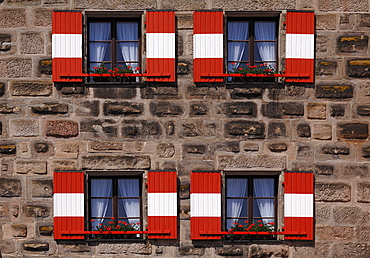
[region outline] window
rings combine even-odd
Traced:
[[[106,230],[110,226],[120,227],[125,226],[130,227],[131,232],[140,230],[142,221],[141,202],[142,191],[141,186],[141,178],[136,176],[125,177],[121,176],[112,176],[108,177],[96,176],[89,177],[89,185],[90,189],[89,193],[90,201],[89,209],[91,230],[97,230],[101,229]],[[128,235],[124,238],[136,238],[136,235]]]
[[[276,207],[277,185],[277,178],[275,177],[239,176],[226,176],[226,201],[225,205],[226,211],[226,225],[225,227],[228,231],[237,227],[251,228],[255,225],[256,230],[266,231],[267,228],[274,232],[274,225],[276,221]]]
[[[276,19],[237,19],[233,18],[228,20],[227,25],[227,70],[230,72],[237,72],[243,69],[263,71],[277,71],[277,23]],[[233,81],[230,77],[227,81]],[[258,72],[249,72],[253,74]]]
[[[111,70],[115,68],[124,69],[132,69],[135,73],[140,67],[139,63],[140,35],[140,23],[138,19],[100,19],[96,18],[94,19],[90,19],[88,23],[88,68],[93,71],[100,67],[105,66],[107,70]],[[108,78],[115,80],[121,78]],[[128,79],[132,79],[135,81],[134,76]]]

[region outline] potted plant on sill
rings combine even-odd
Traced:
[[[92,227],[92,231],[98,231],[102,233],[103,234],[95,234],[94,233],[93,238],[98,240],[99,239],[138,239],[138,238],[137,234],[104,234],[104,232],[115,231],[139,231],[140,229],[140,223],[129,223],[122,221],[118,221],[114,218],[110,218],[112,219],[107,222],[103,223],[101,223],[97,226],[93,228]],[[93,219],[90,221],[92,222],[95,220]]]
[[[236,232],[273,232],[275,227],[273,222],[265,223],[261,220],[259,220],[254,223],[249,224],[248,220],[244,222],[246,224],[243,224],[236,222],[233,223],[229,230],[230,234],[229,235],[230,240],[264,240],[273,239],[276,238],[272,235],[262,235],[255,234],[251,235],[245,234],[247,235],[234,235],[231,233]]]
[[[267,63],[262,63],[264,64],[250,66],[249,64],[244,65],[246,66],[232,68],[232,71],[229,71],[229,74],[237,74],[241,76],[233,77],[229,77],[228,81],[231,82],[237,83],[254,82],[275,82],[276,80],[275,75],[279,74],[283,74],[285,72],[277,72],[272,66]],[[231,65],[236,65],[236,63],[231,63]]]
[[[136,81],[136,77],[126,77],[122,75],[124,74],[128,74],[139,73],[140,69],[140,67],[136,67],[135,70],[130,66],[126,66],[120,65],[117,67],[112,68],[114,69],[108,69],[104,63],[102,64],[101,65],[97,67],[93,67],[93,69],[88,69],[88,73],[91,74],[97,74],[102,76],[96,76],[92,77],[94,82],[134,82]]]

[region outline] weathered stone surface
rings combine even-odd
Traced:
[[[368,105],[359,105],[357,108],[357,114],[361,116],[370,116],[370,106]]]
[[[207,146],[203,144],[199,144],[185,143],[187,144],[183,144],[183,152],[189,154],[205,154],[207,151]]]
[[[183,114],[183,108],[179,105],[174,103],[168,102],[153,102],[151,103],[150,104],[150,109],[151,113],[155,116],[162,117],[166,117],[179,116]]]
[[[0,51],[9,51],[11,48],[11,35],[9,34],[0,34]]]
[[[162,143],[157,145],[157,155],[162,158],[168,158],[172,157],[175,153],[175,146],[171,143]]]
[[[318,239],[326,241],[352,241],[355,236],[355,231],[354,227],[349,227],[339,226],[341,227],[333,226],[320,226],[316,228],[316,235]]]
[[[301,158],[305,160],[312,160],[314,154],[310,146],[306,145],[298,145],[297,148],[297,157]]]
[[[208,113],[208,109],[206,104],[204,103],[195,103],[190,105],[190,111],[189,115],[192,116],[198,116],[207,115]]]
[[[303,124],[298,124],[297,129],[297,133],[298,137],[311,137],[311,129],[309,124],[305,123]]]
[[[44,54],[44,42],[42,34],[38,32],[27,32],[25,33],[21,33],[20,37],[20,50],[21,54]]]
[[[26,26],[26,9],[22,8],[16,8],[12,7],[14,8],[4,8],[0,10],[0,28],[21,28]]]
[[[0,154],[16,154],[16,145],[12,143],[1,143],[0,146]]]
[[[67,253],[73,253],[71,254],[81,255],[85,253],[91,252],[92,250],[93,249],[89,246],[85,244],[66,244],[68,245],[58,246],[64,249],[62,250]]]
[[[32,197],[43,197],[41,198],[52,197],[53,195],[53,180],[33,180],[32,179],[31,184]]]
[[[37,8],[35,11],[35,16],[34,14],[35,19],[34,22],[35,26],[46,27],[51,26],[52,22],[52,10],[44,8]]]
[[[143,110],[144,109],[143,104],[139,104],[135,102],[131,103],[132,102],[107,102],[105,103],[104,104],[104,114],[107,115],[114,115],[133,116],[137,116],[142,114]]]
[[[178,248],[178,251],[179,255],[184,256],[194,256],[192,255],[200,256],[204,256],[205,250],[204,248],[197,248],[193,246],[191,246],[183,245]]]
[[[1,103],[0,106],[0,112],[1,114],[5,114],[20,113],[20,108],[18,107],[12,106],[7,103]]]
[[[26,237],[27,235],[27,226],[25,225],[21,225],[18,224],[10,226],[12,227],[12,236],[15,237]]]
[[[174,135],[175,131],[175,125],[173,121],[169,121],[165,123],[164,126],[166,134],[166,135],[171,136],[169,135]]]
[[[11,254],[15,252],[16,250],[15,241],[2,239],[1,243],[0,241],[1,254]]]
[[[362,183],[358,183],[357,186],[357,201],[363,203],[370,203],[370,182],[364,182]]]
[[[95,141],[90,143],[90,147],[92,150],[99,151],[118,151],[123,150],[123,146],[122,142],[117,142]]]
[[[307,106],[307,118],[312,119],[318,119],[322,120],[326,119],[326,104],[318,103],[308,103]]]
[[[9,59],[6,59],[0,60],[0,77],[7,78],[11,78],[30,77],[32,74],[32,60],[29,58],[13,58]]]
[[[355,2],[351,2],[343,6],[343,2],[339,0],[329,0],[323,1],[325,0],[319,0],[317,4],[320,11],[326,12],[329,11],[333,11],[340,12],[340,11],[344,12],[348,12],[352,11],[355,12],[359,12],[361,11],[366,12],[367,9],[368,11],[369,6],[367,1],[362,0]]]
[[[41,75],[42,74],[51,75],[52,73],[52,61],[49,59],[42,59],[44,60],[40,60],[38,66],[39,66],[38,69]]]
[[[80,168],[77,164],[76,160],[54,160],[52,163],[52,170],[70,170],[68,171],[75,170],[80,169]]]
[[[68,113],[69,107],[67,104],[55,103],[46,103],[44,104],[39,106],[35,106],[31,107],[31,111],[36,114],[43,115],[49,115],[64,114]]]
[[[344,257],[363,258],[367,256],[370,252],[370,245],[367,243],[338,243],[333,245],[333,257]]]
[[[287,150],[288,149],[287,144],[283,143],[272,143],[268,145],[270,146],[269,147],[270,151],[275,152],[283,152]]]
[[[225,99],[226,97],[226,88],[224,87],[218,87],[213,84],[212,85],[208,84],[207,85],[191,86],[187,87],[188,92],[187,93],[188,97],[192,98],[209,99]]]
[[[231,103],[227,103],[222,106],[223,111],[227,116],[232,117],[256,117],[257,113],[257,105],[253,102],[235,102]]]
[[[185,123],[180,125],[180,130],[179,134],[182,136],[187,137],[196,137],[200,136],[205,137],[209,137],[216,136],[218,132],[217,131],[218,126],[214,123],[209,123],[206,121],[201,121],[197,120],[199,121],[195,121],[192,123]]]
[[[243,150],[248,152],[249,151],[258,151],[259,149],[259,145],[255,143],[245,143],[243,146]]]
[[[317,85],[315,94],[317,98],[333,98],[337,99],[348,98],[352,98],[353,96],[353,86],[351,85],[337,85],[339,86],[333,85]]]
[[[315,197],[316,201],[329,202],[349,202],[351,199],[351,189],[350,185],[342,183],[315,183]]]
[[[315,207],[315,218],[317,225],[323,224],[327,224],[331,215],[331,208],[330,206],[326,206],[318,204],[316,204]]]
[[[146,138],[151,137],[158,138],[161,134],[162,136],[162,129],[159,123],[160,122],[155,121],[145,120],[125,120],[123,121],[122,130],[122,136],[128,138]]]
[[[50,96],[52,93],[52,84],[48,82],[37,82],[15,81],[17,82],[13,82],[12,86],[10,87],[10,91],[13,96]]]
[[[340,138],[349,139],[364,139],[368,138],[368,124],[364,123],[342,123],[338,125],[339,130],[338,135]]]
[[[330,107],[330,116],[333,117],[341,117],[345,115],[345,107],[341,105],[334,105]]]
[[[351,77],[362,78],[369,78],[370,76],[370,60],[368,59],[359,59],[355,60],[348,60],[347,63],[347,75]]]
[[[219,156],[219,160],[218,169],[233,168],[254,168],[258,167],[265,168],[275,168],[282,169],[286,168],[286,159],[284,156],[256,155],[223,155]]]
[[[149,243],[145,244],[139,243],[124,244],[124,243],[119,244],[113,243],[99,243],[98,253],[103,254],[133,254],[150,255],[152,252],[152,245]]]
[[[34,145],[33,145],[36,152],[39,153],[44,153],[48,152],[49,148],[49,145],[47,143],[41,142],[37,142],[39,143],[34,143]]]
[[[24,205],[23,208],[23,212],[24,216],[29,217],[35,217],[46,218],[50,216],[50,209],[47,207],[39,205],[34,205],[28,204],[30,205]]]
[[[314,139],[321,140],[328,140],[332,139],[332,125],[330,124],[313,124],[312,129],[312,136]]]
[[[334,166],[330,165],[320,164],[316,164],[314,167],[315,174],[320,175],[333,175],[334,170]]]
[[[38,120],[22,119],[19,119],[15,120],[11,120],[10,123],[10,132],[13,137],[34,137],[39,135],[39,124]]]
[[[255,99],[262,98],[262,97],[264,90],[265,89],[259,88],[234,88],[230,93],[231,100],[232,99]]]
[[[370,156],[370,146],[366,145],[365,144],[362,148],[362,156],[366,158],[369,158]],[[1,152],[1,148],[0,150]]]
[[[87,87],[85,87],[79,83],[69,83],[66,85],[65,83],[61,84],[55,83],[60,89],[60,93],[67,96],[82,96],[87,93],[86,88]]]
[[[180,220],[190,220],[190,205],[188,204],[184,205],[180,205]]]
[[[336,29],[337,19],[338,18],[336,14],[325,14],[323,15],[316,15],[316,29],[319,30],[334,30]]]
[[[218,152],[231,152],[236,153],[240,151],[239,142],[235,141],[231,141],[229,142],[218,142],[211,144],[210,149],[213,153]]]
[[[4,178],[0,178],[0,196],[3,197],[20,197],[22,194],[22,190],[21,181],[17,179],[6,178],[2,177]]]
[[[369,167],[365,165],[348,165],[344,167],[342,167],[341,176],[344,176],[350,178],[358,177],[363,178],[367,178],[369,174]]]
[[[370,227],[364,227],[358,226],[360,227],[356,227],[356,237],[358,242],[368,242],[368,237],[370,234]]]
[[[281,118],[284,116],[303,116],[304,114],[304,107],[302,103],[298,103],[290,102],[282,103],[270,102],[270,103],[262,105],[262,111],[264,116],[271,118]]]
[[[127,169],[141,169],[145,170],[150,169],[150,156],[142,156],[110,155],[112,156],[104,155],[95,155],[93,156],[86,156],[82,157],[82,167],[88,169],[104,169],[102,170],[111,169],[116,169],[120,170]]]
[[[44,251],[48,251],[49,249],[49,245],[48,243],[38,242],[30,242],[26,243],[23,243],[23,249],[29,251],[39,251],[37,252]]]
[[[36,174],[46,174],[47,172],[47,162],[45,161],[25,160],[17,160],[15,164],[15,169],[14,169],[16,173],[21,174],[33,173]]]
[[[136,89],[134,88],[122,88],[104,87],[98,87],[94,89],[94,95],[96,98],[113,99],[132,99],[136,97]]]
[[[76,108],[76,112],[75,110],[77,116],[84,116],[82,117],[89,116],[95,116],[95,117],[99,115],[99,101],[93,101],[79,100],[78,103],[79,107]]]
[[[337,45],[339,53],[340,52],[364,52],[367,50],[368,46],[368,38],[369,37],[361,35],[363,36],[356,35],[358,36],[347,36],[339,37],[337,41]]]
[[[265,137],[265,124],[261,122],[247,121],[233,121],[225,124],[225,136],[228,137],[239,137],[249,139],[260,139]]]
[[[316,69],[315,74],[318,75],[335,75],[337,71],[338,64],[337,61],[334,60],[334,61],[319,59],[320,60],[316,60]]]
[[[91,133],[92,136],[96,138],[99,137],[116,137],[118,133],[118,126],[115,120],[109,119],[104,119],[100,120],[94,119],[82,119],[80,123],[81,124],[80,131],[83,132],[87,132]]]
[[[181,61],[177,63],[177,74],[179,74],[184,75],[189,74],[189,65],[188,63],[184,61]]]
[[[243,255],[243,248],[238,246],[224,246],[226,247],[218,248],[217,249],[217,254],[221,256],[239,256]]]
[[[0,97],[4,96],[5,92],[5,83],[0,82]]]
[[[333,216],[335,224],[339,226],[343,225],[353,226],[358,225],[365,226],[369,225],[369,222],[370,214],[359,207],[347,206],[334,206],[333,209]]]
[[[44,226],[39,226],[38,229],[40,235],[43,236],[51,236],[53,234],[53,230],[54,230],[53,226],[49,225],[48,226],[46,225],[42,225]]]
[[[289,256],[289,249],[288,247],[280,246],[260,245],[252,244],[249,248],[249,256],[252,257],[275,257],[288,258]]]
[[[349,155],[350,153],[350,149],[347,147],[343,145],[326,145],[321,148],[321,153],[325,154],[336,155]]]
[[[74,121],[68,120],[47,120],[46,123],[46,136],[51,137],[55,137],[68,138],[77,136],[79,133],[78,123]]]
[[[145,99],[174,99],[178,98],[178,88],[176,87],[172,87],[156,86],[148,85],[147,87],[143,87],[141,90],[142,98]]]
[[[271,138],[277,138],[286,137],[286,126],[284,122],[270,122],[268,126],[268,137]]]
[[[81,9],[99,9],[120,10],[132,10],[139,11],[137,10],[155,9],[157,6],[155,1],[153,0],[146,0],[135,2],[122,2],[120,1],[116,2],[112,2],[107,0],[103,0],[98,2],[93,2],[86,0],[77,0],[74,4],[74,8]],[[53,2],[56,0],[48,0],[48,2]]]

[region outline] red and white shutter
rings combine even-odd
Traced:
[[[305,232],[307,235],[286,235],[285,240],[314,240],[314,176],[312,172],[296,172],[286,171],[284,174],[284,227],[286,232]]]
[[[82,74],[82,13],[79,11],[53,11],[52,18],[52,76],[53,82],[81,82],[82,78],[71,78],[65,77],[61,78],[60,74]]]
[[[54,171],[54,194],[53,198],[54,204],[54,239],[84,239],[84,236],[68,235],[63,235],[62,232],[79,231],[84,231],[84,171]]]
[[[314,41],[315,29],[314,12],[310,11],[296,11],[288,10],[286,16],[286,74],[308,74],[310,78],[297,78],[291,79],[287,78],[285,82],[297,82],[314,83],[314,62],[315,46]]]
[[[175,71],[176,67],[175,62],[175,15],[174,11],[153,11],[151,10],[146,12],[146,69],[148,74],[166,74],[171,76],[169,77],[148,77],[145,81],[162,82],[175,82]]]
[[[191,225],[191,239],[196,240],[212,240],[222,238],[218,235],[204,235],[200,233],[214,233],[221,232],[221,179],[220,172],[193,171],[191,174],[190,201]]]
[[[194,82],[223,82],[223,77],[201,77],[202,74],[223,74],[223,68],[224,64],[223,57],[224,48],[223,43],[223,35],[224,31],[223,22],[223,11],[195,11],[193,15],[194,23],[193,47],[194,57],[193,70]]]
[[[147,235],[149,239],[177,239],[177,226],[178,228],[177,219],[177,171],[149,171],[148,174],[148,231],[169,231],[171,234],[160,234],[156,235],[151,234]]]

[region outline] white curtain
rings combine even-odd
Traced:
[[[112,180],[110,179],[92,179],[91,182],[91,197],[108,197],[112,197]],[[111,200],[113,199],[95,199],[93,198],[91,201],[91,216],[94,217],[104,217],[111,216],[111,211],[108,210],[108,207],[111,207]],[[95,220],[91,222],[92,226],[92,229],[96,229],[96,225],[97,227],[101,222],[102,224],[104,220],[103,218],[101,219],[95,219]]]
[[[245,42],[229,42],[228,45],[228,71],[233,71],[233,68],[237,69],[239,66],[241,61],[243,60],[243,56],[248,54],[248,43],[244,41]],[[228,22],[228,39],[229,41],[234,40],[248,40],[248,22],[230,21],[232,22]],[[235,65],[230,63],[234,61]]]
[[[231,178],[227,179],[227,197],[247,197],[247,179],[237,178]],[[227,202],[227,217],[240,217],[243,208],[248,208],[242,206],[246,205],[246,199],[228,199]],[[233,219],[231,220],[227,220],[227,224],[226,226],[228,230],[233,225],[231,224],[235,222],[239,219]]]
[[[135,224],[139,222],[140,222],[140,203],[139,199],[119,199],[119,210],[121,213],[121,206],[123,209],[122,213],[123,212],[125,214],[119,214],[119,217],[129,217],[127,222]],[[119,179],[118,181],[119,197],[138,197],[140,196],[139,189],[139,179]],[[137,217],[135,218],[129,218],[131,217]]]
[[[254,197],[256,197],[255,202],[256,200],[257,207],[254,207],[255,209],[258,208],[259,213],[261,216],[264,223],[273,222],[275,221],[272,219],[263,219],[266,217],[274,217],[274,199],[260,199],[257,197],[274,197],[274,179],[272,178],[262,178],[260,179],[254,179]]]
[[[121,61],[133,61],[138,62],[138,23],[136,22],[118,22],[117,25],[117,36],[118,41],[126,41],[124,42],[119,42],[118,44],[123,60],[118,60]],[[138,63],[135,63],[125,62],[126,66],[131,66],[131,68],[135,71],[136,67],[138,67]],[[127,42],[129,41],[136,41],[134,42]]]
[[[105,57],[108,50],[110,46],[109,43],[105,42],[90,42],[93,41],[106,41],[111,39],[111,24],[108,22],[92,22],[90,23],[89,24],[89,30],[90,52],[89,50],[90,58],[90,69],[93,69],[94,66],[98,66],[104,61],[110,61],[108,60],[104,60]]]
[[[255,22],[255,40],[275,40],[276,35],[275,26],[275,22],[271,21],[262,21],[258,22]],[[276,51],[275,50],[275,42],[256,42],[256,46],[259,54],[261,58],[262,59],[258,61],[267,61],[264,63],[267,63],[273,66],[275,66]]]

